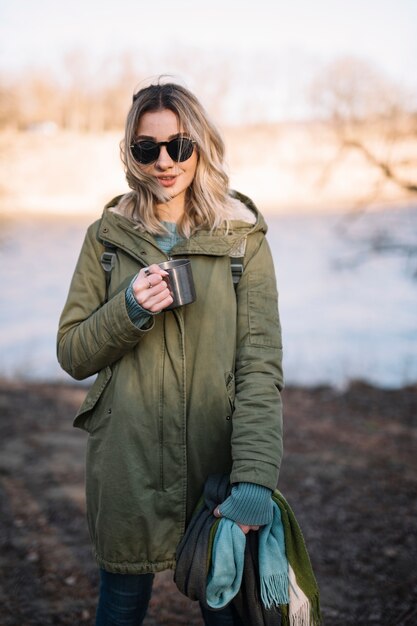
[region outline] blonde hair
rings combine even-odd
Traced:
[[[178,118],[181,130],[195,141],[198,157],[195,176],[192,183],[186,192],[185,212],[178,225],[178,229],[181,235],[188,237],[194,232],[202,228],[213,230],[222,226],[228,229],[231,204],[229,193],[229,180],[224,168],[224,144],[220,135],[197,98],[188,90],[180,85],[172,83],[150,85],[140,90],[133,96],[133,100],[126,122],[124,139],[121,143],[121,157],[124,165],[127,182],[132,191],[125,195],[114,210],[135,222],[139,228],[153,234],[159,234],[167,232],[156,215],[155,208],[156,204],[167,202],[170,198],[153,177],[143,172],[131,153],[130,147],[135,138],[140,118],[144,113],[167,109],[173,111]]]

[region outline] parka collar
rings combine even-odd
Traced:
[[[170,252],[170,256],[199,254],[215,256],[228,256],[233,255],[233,251],[238,249],[244,239],[251,233],[260,231],[266,233],[267,227],[264,219],[251,200],[242,194],[232,191],[231,195],[242,202],[256,217],[255,223],[250,223],[239,219],[230,221],[230,228],[227,234],[223,228],[212,233],[205,229],[198,231],[188,239],[179,242]],[[161,262],[160,256],[166,256],[159,248],[153,236],[142,231],[137,230],[132,221],[111,210],[120,201],[120,195],[107,204],[104,210],[99,229],[99,237],[103,242],[107,242],[126,251],[136,257],[141,257],[145,250],[148,257],[150,252],[155,259],[151,262]],[[143,250],[138,255],[138,240],[140,240]]]

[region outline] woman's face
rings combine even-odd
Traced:
[[[169,155],[165,146],[161,146],[159,156],[155,162],[145,165],[140,163],[139,167],[146,173],[155,177],[160,185],[170,194],[171,199],[177,207],[180,203],[184,209],[186,191],[193,181],[196,170],[198,158],[195,148],[190,158],[182,162],[175,162]],[[172,110],[164,109],[159,111],[145,112],[141,117],[136,132],[135,141],[146,139],[156,142],[164,142],[169,141],[183,132],[176,114]]]

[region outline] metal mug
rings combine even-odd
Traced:
[[[174,259],[158,264],[160,268],[168,272],[168,276],[164,277],[173,298],[173,303],[164,309],[169,310],[194,302],[196,298],[195,290],[190,260],[186,259]]]

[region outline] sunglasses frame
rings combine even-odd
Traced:
[[[132,142],[130,148],[132,156],[136,162],[144,165],[148,165],[154,163],[159,159],[161,146],[165,146],[170,157],[175,162],[184,162],[192,156],[196,142],[196,141],[186,136],[180,135],[168,141],[158,142],[148,139],[144,139]],[[135,156],[134,148],[140,148],[141,143],[153,144],[151,148],[148,148],[149,152],[156,150],[158,150],[156,157],[145,161],[141,160]],[[192,149],[189,155],[184,158],[174,158],[183,154],[182,146],[183,144],[189,148],[183,152],[187,154],[191,144]],[[175,156],[170,152],[173,150],[172,145],[177,143],[180,142],[179,148],[174,148]]]

